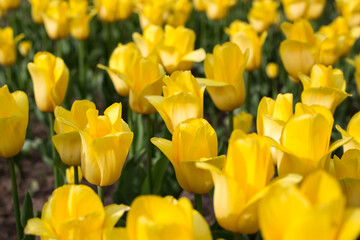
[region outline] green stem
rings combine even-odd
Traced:
[[[272,95],[273,99],[276,99],[278,92],[278,78],[274,78],[276,79],[271,79],[272,83]]]
[[[128,119],[128,123],[129,127],[133,132],[135,130],[133,122],[133,113],[129,105],[128,107],[128,113],[127,111],[128,117],[127,115]],[[129,154],[129,159],[132,159],[135,153],[135,144],[131,144]],[[135,140],[133,140],[133,143],[135,143]],[[134,132],[134,136],[135,138],[135,134]]]
[[[104,198],[103,187],[101,186],[97,186],[98,195],[104,205]]]
[[[8,85],[10,90],[14,91],[15,87],[12,79],[11,67],[10,66],[6,66],[5,69],[6,79],[5,83]]]
[[[60,186],[59,173],[59,163],[58,161],[56,152],[54,144],[52,143],[52,158],[54,162],[54,172],[55,188],[57,188]],[[48,115],[49,117],[49,123],[50,141],[52,142],[52,139],[54,135],[54,115],[53,113],[49,113]]]
[[[234,111],[230,111],[228,115],[229,121],[229,136],[231,136],[231,134],[233,131],[234,124],[233,121],[234,115]]]
[[[56,56],[61,58],[62,56],[62,41],[63,40],[59,39],[55,41],[56,49]]]
[[[146,137],[147,143],[147,167],[149,183],[149,191],[151,195],[153,193],[152,174],[152,160],[153,150],[153,146],[150,140],[150,139],[152,136],[153,123],[150,115],[146,115],[147,125],[147,139]]]
[[[205,14],[201,14],[205,17],[200,18],[201,24],[201,46],[205,48],[203,49],[207,49],[207,35],[206,37],[207,33],[207,18]]]
[[[199,194],[194,193],[195,208],[202,216],[203,212],[202,200],[202,196],[203,195]]]
[[[242,234],[240,233],[234,233],[234,240],[242,240]]]
[[[23,232],[20,220],[20,208],[18,196],[17,185],[16,180],[15,167],[14,158],[10,158],[9,161],[9,168],[11,177],[12,185],[12,191],[14,208],[16,223],[16,227],[17,235],[18,239],[22,239],[23,233]]]
[[[78,168],[78,167],[79,166],[73,166],[74,168],[74,182],[75,184],[79,184]]]
[[[106,40],[108,48],[108,52],[111,53],[113,49],[112,48],[112,44],[113,46],[112,41],[112,23],[103,23],[105,24],[106,32],[106,38],[107,38]]]
[[[79,59],[78,57],[79,63],[79,81],[82,94],[83,93],[84,93],[83,96],[85,96],[86,90],[85,75],[85,71],[84,54],[84,42],[83,40],[79,40],[78,42],[79,46]]]
[[[251,113],[250,109],[251,105],[251,98],[250,94],[251,90],[252,74],[251,72],[248,72],[248,75],[246,87],[246,111],[249,113]]]

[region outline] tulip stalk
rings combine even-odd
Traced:
[[[202,196],[201,194],[196,194],[195,192],[194,196],[195,208],[202,216],[203,212]]]
[[[97,186],[98,195],[104,205],[104,197],[103,186]]]
[[[251,101],[250,94],[251,89],[252,73],[250,72],[248,72],[247,77],[246,91],[246,95],[245,108],[247,112],[251,113],[250,109],[251,105]]]
[[[59,162],[58,161],[56,152],[54,144],[52,142],[52,158],[54,162],[54,172],[55,184],[55,188],[58,188],[60,185],[59,166]],[[54,115],[53,113],[49,113],[49,120],[50,130],[49,128],[50,134],[50,136],[51,142],[54,135]]]
[[[242,240],[243,238],[241,233],[234,233],[234,240]]]
[[[58,39],[55,43],[56,47],[56,56],[61,58],[62,56],[62,42],[60,38],[59,41]]]
[[[230,111],[228,115],[229,125],[229,134],[231,137],[231,134],[233,131],[234,122],[233,124],[234,115],[234,111]]]
[[[12,187],[13,202],[15,215],[16,223],[16,227],[17,235],[18,239],[22,239],[23,233],[23,232],[20,220],[20,209],[18,195],[16,179],[15,168],[14,158],[10,158],[9,161],[9,168],[11,177]]]
[[[79,63],[79,80],[81,89],[83,93],[86,93],[85,88],[86,87],[85,80],[85,71],[84,54],[84,48],[85,42],[83,40],[79,40],[78,42],[79,46],[79,59],[78,57]]]
[[[153,193],[152,174],[152,160],[153,150],[153,146],[150,140],[153,134],[152,129],[153,131],[153,122],[150,115],[148,115],[146,116],[147,124],[147,146],[147,167],[148,175],[149,191],[151,195]]]
[[[15,87],[13,83],[11,69],[8,65],[6,68],[5,66],[6,81],[8,86],[9,85],[12,89],[10,90],[14,90]]]
[[[128,116],[127,115],[128,119],[128,123],[130,130],[135,131],[136,129],[137,128],[133,126],[136,124],[133,124],[133,113],[130,106],[128,106],[128,114],[127,112]],[[130,147],[129,155],[129,159],[132,159],[135,153],[135,146],[133,143]],[[136,136],[136,134],[133,135]]]
[[[78,166],[74,166],[74,182],[75,184],[79,184],[79,177],[78,174],[79,176],[78,171]]]

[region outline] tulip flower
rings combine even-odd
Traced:
[[[107,236],[117,233],[118,228],[113,228],[120,218],[129,208],[124,205],[119,205],[113,204],[104,208],[102,202],[90,187],[83,185],[65,185],[56,189],[44,205],[42,211],[41,218],[33,218],[28,221],[25,230],[26,234],[39,236],[43,239],[53,239],[90,240],[101,239],[108,240]]]
[[[32,49],[32,42],[30,41],[24,41],[20,42],[19,46],[19,50],[20,54],[24,57],[26,57],[30,54],[29,53]]]
[[[272,79],[276,79],[278,77],[279,73],[279,68],[277,64],[272,62],[271,62],[266,65],[266,73],[268,77]]]
[[[261,48],[267,36],[267,32],[263,33],[259,39],[257,33],[253,27],[247,23],[237,20],[231,24],[229,28],[225,30],[230,36],[230,40],[235,43],[239,46],[242,52],[245,52],[248,48],[249,52],[249,57],[245,69],[248,71],[253,71],[259,68],[261,64]]]
[[[360,24],[360,1],[358,0],[346,1],[348,0],[336,0],[336,5],[341,15],[346,19],[348,26],[353,27],[359,26]]]
[[[266,31],[271,25],[276,24],[279,20],[279,15],[277,11],[279,4],[279,3],[273,0],[257,0],[253,1],[252,6],[247,16],[248,19],[252,27],[259,33]]]
[[[343,129],[338,125],[336,127],[338,131],[342,134],[343,139],[345,139],[351,137],[352,137],[351,141],[350,141],[343,146],[344,150],[344,152],[348,151],[350,149],[359,149],[360,151],[360,130],[359,126],[360,122],[360,112],[358,112],[352,117],[347,126],[347,130],[346,131]]]
[[[333,164],[333,169],[330,169],[330,173],[331,171],[336,177],[340,179],[349,178],[360,179],[360,150],[358,149],[348,149],[343,155],[340,160],[335,154],[332,160]]]
[[[163,81],[167,85],[163,87],[164,97],[160,96],[145,96],[146,99],[154,106],[161,116],[170,132],[172,133],[178,124],[190,118],[203,118],[203,96],[205,88],[204,86],[200,87],[194,76],[188,71],[182,72],[178,71],[173,73],[170,77],[165,77]]]
[[[166,23],[174,27],[182,26],[186,25],[187,22],[190,16],[192,9],[192,1],[190,0],[175,0],[173,4],[171,6],[170,14],[167,19]]]
[[[285,68],[289,75],[291,80],[297,83],[299,81],[298,76],[299,72],[309,76],[312,66],[319,62],[319,53],[318,42],[314,34],[314,32],[309,22],[305,20],[301,19],[296,21],[292,24],[285,21],[281,26],[282,30],[287,39],[282,42],[280,46],[280,55]]]
[[[290,184],[284,185],[278,184],[269,189],[268,193],[264,196],[259,205],[259,218],[260,228],[262,235],[265,240],[300,239],[356,239],[360,232],[359,218],[360,214],[360,208],[345,209],[345,198],[342,193],[339,183],[336,180],[323,170],[319,170],[307,176],[299,186]]]
[[[235,5],[236,5],[237,1],[235,0],[201,0],[204,2],[206,9],[206,14],[209,19],[214,20],[220,20],[224,18],[225,18],[228,13],[229,9]]]
[[[29,1],[31,5],[31,9],[32,19],[33,19],[35,23],[39,24],[43,23],[43,20],[42,15],[46,10],[49,0],[29,0]]]
[[[92,18],[96,14],[96,10],[92,10],[89,14],[88,11],[88,1],[86,0],[70,0],[69,2],[70,18],[70,30],[71,34],[75,39],[79,40],[83,40],[88,38],[90,31],[89,27],[89,23]]]
[[[327,67],[323,65],[317,64],[313,66],[310,77],[302,74],[299,75],[301,81],[303,85],[304,89],[301,95],[301,99],[303,104],[310,105],[319,105],[327,107],[333,114],[338,105],[346,99],[350,95],[345,92],[346,88],[346,82],[343,75],[342,71],[339,69],[333,69],[332,66]]]
[[[28,125],[29,105],[27,95],[21,91],[17,91],[10,93],[7,85],[5,85],[0,88],[0,106],[1,104],[0,113],[0,157],[9,158],[17,155],[20,151],[24,144],[26,134],[26,130]]]
[[[143,35],[140,34],[136,32],[133,33],[132,37],[137,47],[140,51],[143,57],[147,57],[154,53],[156,53],[156,48],[162,43],[164,36],[164,32],[162,27],[155,25],[148,25],[143,31]]]
[[[207,54],[204,64],[205,74],[208,79],[213,80],[210,82],[205,82],[208,91],[217,108],[223,111],[231,111],[242,106],[245,100],[245,92],[243,75],[248,57],[248,51],[243,54],[239,47],[235,43],[228,42],[222,45],[218,45],[214,47],[213,54]]]
[[[215,185],[214,196],[214,209],[216,218],[219,225],[225,229],[233,232],[248,233],[254,233],[258,230],[257,209],[257,205],[262,193],[266,186],[270,181],[274,174],[274,169],[272,161],[269,142],[266,138],[253,134],[247,135],[240,130],[234,130],[230,138],[226,163],[222,171],[207,164],[197,164],[197,166],[210,171]]]
[[[243,132],[247,134],[250,133],[252,127],[253,117],[250,113],[247,113],[243,111],[242,112],[234,117],[234,129],[238,129],[243,131]]]
[[[324,9],[326,2],[326,0],[314,0],[310,1],[306,0],[282,0],[282,5],[283,3],[285,13],[287,18],[292,21],[297,20],[301,18],[314,19],[318,19],[321,15]]]
[[[24,33],[19,35],[14,38],[13,34],[13,30],[10,26],[5,28],[0,28],[0,64],[4,66],[9,66],[13,65],[16,61],[16,43],[24,37]]]
[[[64,100],[69,80],[69,71],[63,60],[60,58],[55,56],[48,52],[38,52],[34,57],[34,63],[30,62],[27,66],[33,82],[35,99],[37,105],[40,110],[44,112],[53,112],[56,106],[60,106]]]
[[[193,0],[193,4],[195,9],[197,10],[195,11],[202,12],[206,11],[206,2],[203,0]]]
[[[320,63],[327,65],[334,65],[337,60],[342,57],[346,56],[350,51],[353,44],[355,40],[352,34],[350,29],[347,25],[346,20],[342,17],[338,17],[330,24],[326,26],[322,26],[317,33],[317,36],[322,39],[323,39],[320,50]]]
[[[204,218],[197,211],[193,210],[191,203],[188,199],[184,198],[177,200],[170,196],[165,197],[153,196],[141,196],[136,198],[131,205],[130,211],[128,213],[126,221],[127,239],[132,240],[155,239],[163,240],[168,239],[191,239],[208,240],[212,239],[211,233],[208,225]]]
[[[123,20],[128,19],[133,12],[135,6],[133,0],[96,0],[95,3],[95,9],[97,10],[99,18],[102,22],[106,22],[110,23],[115,21],[118,20]]]
[[[194,31],[190,29],[186,28],[182,26],[175,28],[167,24],[165,27],[164,41],[158,46],[158,54],[165,69],[170,74],[177,70],[190,70],[194,62],[202,62],[205,58],[205,50],[202,48],[194,50],[196,36]]]
[[[279,176],[283,176],[289,173],[295,173],[305,175],[315,169],[322,168],[327,168],[329,163],[329,158],[332,151],[341,146],[351,139],[347,138],[335,142],[329,146],[334,119],[331,112],[325,107],[316,105],[309,106],[299,103],[295,107],[295,113],[286,123],[283,127],[280,139],[280,144],[277,144],[274,140],[273,144],[281,151],[278,154],[278,162],[277,160]]]
[[[216,133],[209,123],[204,119],[189,119],[177,125],[172,137],[172,141],[160,138],[152,138],[151,142],[161,150],[171,162],[175,170],[177,180],[182,188],[186,191],[198,194],[201,194],[209,192],[213,186],[213,184],[210,173],[206,170],[200,169],[195,166],[196,162],[206,162],[218,169],[221,169],[225,160],[225,155],[217,156],[218,150],[218,143]]]
[[[75,184],[76,180],[75,182],[75,176],[74,172],[75,170],[73,169],[77,168],[78,174],[78,180],[80,183],[83,177],[81,170],[82,169],[78,166],[72,166],[68,168],[67,168],[65,173],[66,175],[66,180],[68,184]]]
[[[45,11],[42,15],[46,31],[49,37],[54,40],[65,38],[68,36],[70,30],[69,11],[69,4],[68,2],[63,0],[58,0],[60,1],[50,1],[47,6]]]
[[[357,54],[354,59],[346,59],[348,63],[354,66],[355,68],[355,74],[354,72],[355,77],[356,89],[359,96],[360,94],[360,54]]]
[[[20,4],[20,0],[0,0],[0,9],[4,10],[5,11],[12,10],[18,8]]]
[[[86,114],[89,109],[96,109],[95,104],[87,100],[78,100],[73,103],[70,111],[58,106],[56,107],[54,112],[55,116],[55,120],[54,129],[56,134],[52,139],[55,146],[58,152],[63,163],[70,166],[80,166],[81,162],[81,138],[79,130],[85,130],[88,124],[88,120]],[[69,123],[76,126],[72,127]]]

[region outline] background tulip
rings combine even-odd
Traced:
[[[350,149],[359,149],[360,151],[360,130],[359,126],[360,120],[360,112],[358,112],[351,118],[347,126],[347,130],[346,131],[342,129],[339,125],[336,126],[337,130],[342,134],[343,139],[350,137],[352,137],[351,141],[345,144],[344,147],[344,152],[348,151]]]
[[[268,77],[274,79],[278,77],[279,73],[279,68],[277,64],[272,62],[271,62],[266,65],[266,73]]]
[[[71,34],[75,39],[82,40],[87,39],[90,33],[90,30],[89,23],[92,18],[96,14],[96,10],[92,10],[89,14],[88,11],[88,2],[85,0],[71,0],[70,2],[69,0],[70,22],[70,30]]]
[[[34,57],[34,63],[29,62],[27,66],[33,82],[36,103],[39,109],[44,112],[53,112],[56,106],[60,106],[62,103],[65,97],[69,80],[69,71],[63,60],[60,58],[55,56],[48,52],[38,52]]]
[[[360,1],[358,0],[349,1],[341,0],[336,0],[336,5],[341,15],[347,20],[347,24],[352,27],[359,26],[360,24]]]
[[[257,0],[253,1],[252,6],[247,16],[249,21],[251,25],[256,31],[260,33],[266,31],[271,25],[276,24],[279,20],[279,15],[277,11],[277,9],[279,5],[279,3],[273,0]]]
[[[243,111],[242,112],[234,117],[234,129],[239,129],[243,131],[243,132],[247,134],[250,133],[252,127],[253,117],[250,113],[247,113]]]
[[[157,47],[161,44],[164,38],[164,32],[162,27],[155,25],[149,25],[143,30],[143,34],[142,35],[138,33],[137,32],[133,33],[133,40],[136,45],[140,51],[143,57],[147,57],[156,52]]]
[[[5,11],[6,11],[18,8],[20,4],[20,0],[0,0],[0,9],[4,10]]]
[[[32,42],[30,41],[22,41],[21,43],[20,41],[19,47],[19,51],[21,55],[21,56],[26,57],[27,57],[32,49]]]
[[[14,38],[13,31],[14,30],[10,27],[5,27],[7,28],[0,28],[0,64],[4,66],[9,66],[13,65],[16,61],[16,43],[24,37],[24,34],[21,34]]]
[[[58,39],[66,38],[68,35],[70,30],[69,11],[69,5],[67,1],[59,0],[61,1],[50,1],[47,6],[45,11],[42,15],[45,27],[47,33],[50,38],[55,40]]]
[[[31,5],[31,10],[32,18],[35,22],[36,23],[40,24],[43,23],[43,18],[42,16],[46,10],[49,0],[29,0],[29,1]]]

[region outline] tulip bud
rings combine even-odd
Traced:
[[[277,13],[277,9],[279,5],[279,3],[273,0],[257,0],[253,1],[252,6],[248,14],[248,18],[251,25],[256,31],[260,33],[266,31],[271,25],[276,24],[279,20],[279,14]]]
[[[19,47],[19,51],[20,53],[23,57],[27,57],[29,53],[32,49],[32,42],[30,41],[22,41],[21,43],[20,41]]]
[[[275,63],[271,62],[266,65],[266,73],[268,77],[272,79],[276,79],[278,77],[279,71],[278,65]]]
[[[16,43],[24,37],[24,34],[21,34],[14,38],[13,34],[13,30],[10,26],[5,28],[0,28],[0,43],[1,41],[0,48],[0,64],[4,66],[9,66],[13,65],[16,61]]]
[[[250,133],[252,127],[253,117],[250,113],[247,113],[243,111],[241,113],[235,116],[234,117],[234,129],[238,129],[243,131],[243,132],[247,134]]]

